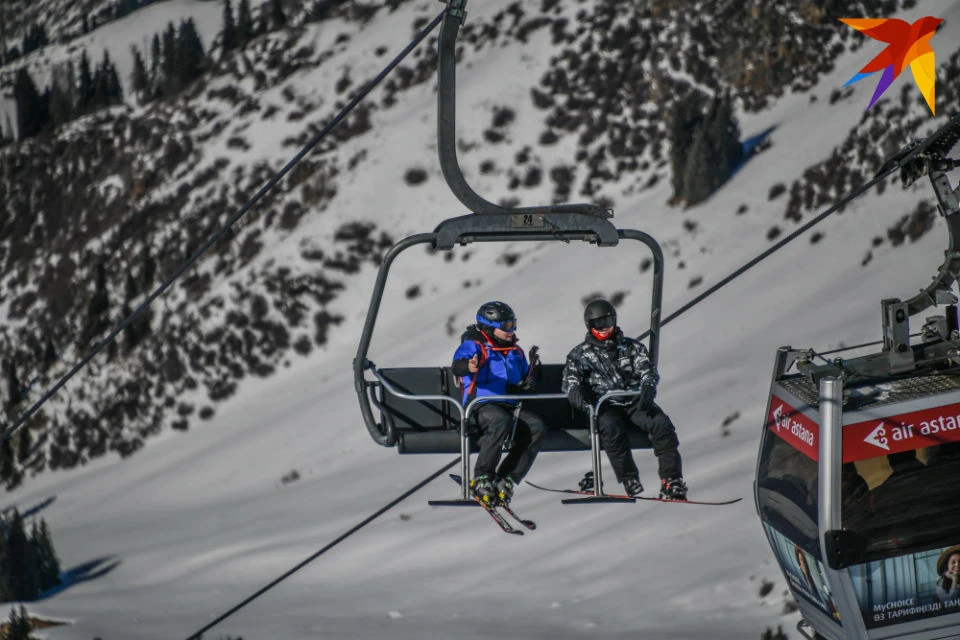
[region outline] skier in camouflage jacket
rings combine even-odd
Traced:
[[[625,336],[617,324],[616,310],[608,300],[593,300],[585,307],[584,320],[588,330],[584,341],[569,352],[563,372],[562,391],[575,409],[587,412],[603,394],[613,390],[638,391],[639,396],[610,398],[600,407],[597,417],[601,446],[605,449],[616,476],[629,495],[636,495],[643,491],[638,469],[633,458],[627,433],[627,429],[640,428],[648,434],[656,456],[661,484],[661,498],[686,500],[686,486],[682,477],[682,463],[678,448],[679,444],[674,425],[660,407],[653,402],[659,377],[642,342]],[[593,480],[591,471],[580,486],[591,490]]]

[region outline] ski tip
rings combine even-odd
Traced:
[[[649,501],[653,501],[665,503],[685,504],[718,506],[734,504],[743,500],[743,498],[737,498],[728,500],[716,501],[686,500],[666,499],[668,498],[651,497],[637,496],[637,500]]]

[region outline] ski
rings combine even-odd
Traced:
[[[506,518],[493,507],[483,502],[477,498],[473,499],[486,511],[505,533],[517,535],[523,535],[523,531],[514,528]]]
[[[501,508],[524,527],[530,530],[536,529],[536,524],[534,521],[520,517],[509,505],[501,505],[491,506],[477,500],[481,505],[494,513],[502,519],[509,524],[499,511],[494,510],[496,506]],[[460,475],[456,474],[449,474],[450,478],[459,485],[463,483]],[[515,530],[517,534],[523,532]]]
[[[536,524],[533,520],[521,518],[520,516],[513,511],[512,507],[505,505],[498,505],[518,522],[523,526],[530,530],[536,529]]]
[[[687,504],[710,505],[717,506],[733,504],[742,500],[742,498],[720,501],[677,500],[655,497],[631,496],[623,494],[604,494],[602,497],[627,501],[639,500],[683,504]],[[560,489],[544,487],[531,482],[525,479],[526,483],[537,489],[545,491],[578,495],[591,496],[595,494],[591,491],[585,491],[569,489]]]

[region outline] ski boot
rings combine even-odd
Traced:
[[[470,488],[474,496],[485,504],[492,505],[496,504],[498,497],[498,489],[490,477],[483,473],[471,480]]]
[[[595,487],[595,480],[594,473],[592,470],[585,473],[584,477],[579,481],[578,486],[580,491],[587,492],[593,492]],[[602,492],[602,485],[601,490]]]
[[[626,494],[632,497],[636,497],[643,492],[644,488],[638,477],[633,476],[629,476],[623,479],[622,483]]]
[[[514,493],[515,487],[515,483],[511,476],[507,476],[500,479],[497,484],[498,496],[499,504],[509,505]]]
[[[659,496],[661,499],[682,501],[687,501],[687,486],[682,478],[678,478],[662,479],[661,490]]]

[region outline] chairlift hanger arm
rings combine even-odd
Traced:
[[[373,440],[383,446],[391,447],[397,444],[395,435],[384,425],[377,422],[373,415],[367,393],[367,386],[364,372],[368,366],[367,356],[384,289],[391,264],[402,251],[413,246],[434,241],[435,234],[419,234],[405,238],[393,246],[385,255],[377,276],[369,308],[365,320],[357,352],[353,362],[355,389],[360,401],[361,412],[366,426]]]
[[[612,210],[593,204],[573,204],[510,208],[495,204],[478,195],[466,181],[458,162],[456,147],[456,43],[459,29],[466,16],[466,0],[448,0],[446,14],[442,22],[438,46],[438,151],[442,174],[453,194],[474,214],[578,213],[606,219],[613,216]]]

